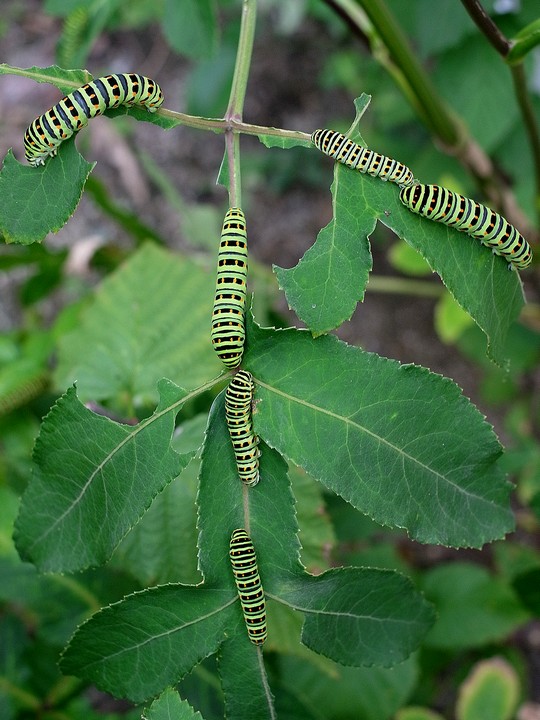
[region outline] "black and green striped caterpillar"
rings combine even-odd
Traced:
[[[26,131],[24,137],[25,156],[30,163],[35,166],[43,165],[47,157],[56,155],[59,145],[87,124],[90,119],[120,105],[141,105],[151,112],[155,112],[164,100],[161,89],[157,83],[151,79],[134,73],[110,75],[93,80],[66,96],[45,113],[33,121]]]
[[[212,318],[211,338],[215,351],[225,365],[230,368],[235,368],[241,363],[245,338],[245,310],[247,267],[247,238],[245,216],[240,208],[229,208],[224,219],[218,256],[218,266],[215,295]]]
[[[532,251],[524,236],[503,217],[494,211],[468,198],[437,185],[425,185],[417,183],[411,186],[402,188],[400,192],[400,200],[408,209],[429,219],[443,223],[478,239],[495,253],[502,256],[513,266],[519,269],[525,268],[532,262]]]
[[[226,419],[234,451],[239,477],[248,486],[255,486],[259,480],[259,460],[260,451],[258,447],[258,437],[253,433],[252,416],[252,405],[254,389],[252,374],[244,370],[239,370],[231,379],[226,391],[225,402]]]
[[[402,163],[393,159],[362,147],[341,133],[326,129],[318,129],[311,136],[312,143],[321,151],[335,160],[351,168],[386,181],[390,181],[402,186],[408,186],[413,184],[414,178],[412,171]]]
[[[255,551],[252,541],[244,529],[235,529],[231,536],[229,553],[233,572],[247,629],[249,639],[256,645],[262,645],[267,637],[267,631],[264,593],[258,569]]]

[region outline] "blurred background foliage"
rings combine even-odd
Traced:
[[[98,163],[73,221],[42,246],[3,246],[0,253],[2,299],[0,346],[0,718],[140,718],[140,712],[60,675],[56,665],[60,651],[79,622],[97,609],[138,588],[160,582],[197,580],[195,508],[197,465],[193,462],[120,546],[108,567],[72,576],[41,576],[17,558],[11,536],[18,498],[30,478],[32,447],[40,422],[54,400],[75,378],[86,401],[107,370],[83,351],[110,329],[105,300],[134,271],[130,286],[144,301],[156,278],[136,267],[141,245],[150,242],[174,252],[174,272],[200,277],[199,301],[186,297],[193,318],[201,317],[213,284],[213,260],[226,195],[215,184],[222,153],[221,138],[186,129],[165,133],[120,119],[93,121],[78,146]],[[528,304],[508,340],[509,369],[498,368],[485,358],[485,339],[416,254],[380,225],[373,236],[374,269],[365,302],[338,332],[342,338],[387,356],[426,365],[455,379],[487,415],[507,448],[502,461],[515,484],[516,533],[482,551],[458,551],[412,543],[401,533],[382,529],[292,467],[305,563],[311,572],[349,564],[394,568],[412,577],[438,609],[438,620],[420,652],[393,670],[342,668],[290,642],[300,631],[287,616],[271,619],[281,631],[267,664],[280,718],[395,720],[534,718],[540,713],[540,396],[539,392],[540,320],[538,264],[523,275]],[[369,11],[382,3],[261,0],[245,122],[307,132],[323,126],[345,131],[353,117],[352,100],[363,92],[373,97],[361,129],[368,146],[407,163],[424,182],[440,183],[485,202],[508,195],[536,239],[540,204],[533,155],[515,90],[515,75],[456,0],[386,0],[385,5],[452,121],[447,139],[437,134],[435,118],[422,110]],[[88,69],[95,75],[133,70],[155,77],[164,88],[167,107],[191,114],[221,117],[229,94],[241,12],[240,0],[4,0],[0,22],[0,60],[17,66],[48,65]],[[241,141],[244,194],[253,240],[250,279],[258,322],[283,326],[295,322],[279,293],[269,264],[294,265],[330,215],[330,164],[304,149],[268,150],[247,136]],[[213,361],[194,354],[184,334],[174,331],[157,362],[152,352],[156,309],[149,303],[130,337],[142,375],[128,367],[101,410],[126,421],[152,412],[156,382],[166,371],[181,381]],[[0,138],[20,158],[25,125],[57,99],[54,89],[5,75],[0,78]],[[216,663],[212,657],[181,682],[180,691],[206,718],[223,717]],[[487,0],[483,5],[505,37],[512,38],[540,17],[538,0]],[[176,440],[185,449],[199,445],[211,396],[182,410],[183,431]],[[540,116],[540,48],[534,46],[522,59],[528,99],[538,123]],[[176,506],[184,509],[176,534],[165,520]],[[479,172],[478,156],[489,158],[486,176]],[[449,142],[452,127],[459,129],[455,146]],[[170,551],[181,536],[182,555]]]

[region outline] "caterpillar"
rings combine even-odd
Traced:
[[[230,381],[226,391],[225,402],[226,419],[234,451],[239,477],[248,486],[255,486],[259,480],[259,464],[258,460],[260,453],[258,446],[258,438],[253,431],[251,409],[254,390],[253,376],[247,371],[239,370]]]
[[[402,188],[400,192],[400,200],[408,209],[429,219],[446,224],[479,240],[485,245],[492,248],[493,252],[504,257],[513,266],[519,269],[525,268],[532,262],[532,251],[524,237],[503,217],[494,211],[468,198],[437,185],[416,184]]]
[[[25,156],[32,166],[43,165],[47,157],[56,155],[58,148],[62,142],[87,125],[89,119],[121,105],[131,106],[136,105],[145,107],[149,112],[155,112],[164,100],[161,88],[154,80],[134,73],[122,73],[98,78],[82,86],[62,99],[45,113],[34,120],[25,132],[24,139]]]
[[[244,315],[246,295],[247,261],[247,238],[245,218],[241,208],[230,208],[224,218],[218,255],[218,263],[215,295],[212,318],[211,338],[213,346],[218,356],[227,367],[236,368],[242,359],[245,337],[245,326]]]
[[[339,162],[351,168],[375,177],[379,177],[384,181],[390,181],[402,186],[411,186],[414,182],[413,172],[401,162],[367,149],[357,144],[341,133],[326,129],[318,129],[311,136],[312,143],[322,152]]]
[[[256,645],[262,645],[267,637],[267,630],[264,594],[258,569],[255,551],[252,541],[244,529],[235,529],[231,535],[229,555],[247,629],[249,639]]]

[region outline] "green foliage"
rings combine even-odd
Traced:
[[[500,660],[495,659],[478,664],[461,688],[456,710],[457,720],[511,720],[514,716],[519,696],[519,683],[517,675],[511,666]]]
[[[408,707],[399,711],[395,716],[395,720],[443,720],[442,716],[425,708],[419,707]]]
[[[170,448],[175,414],[187,397],[187,392],[164,380],[159,386],[161,400],[153,415],[134,426],[120,425],[85,408],[77,398],[73,388],[60,398],[47,417],[35,449],[34,459],[36,463],[34,477],[24,496],[16,529],[17,543],[21,556],[34,562],[41,570],[66,572],[104,563],[128,529],[140,518],[153,499],[190,461],[192,454],[179,455]],[[69,489],[64,488],[69,477]]]
[[[217,39],[216,35],[217,29],[215,18],[216,8],[216,0],[184,0],[180,4],[175,0],[165,0],[164,11],[163,31],[171,47],[181,53],[193,58],[204,58],[211,54],[215,48]]]
[[[223,675],[234,678],[236,673],[223,667],[227,662],[253,668],[254,677],[261,678],[254,650],[242,629],[242,617],[230,568],[223,560],[227,555],[230,530],[242,525],[242,489],[238,487],[234,460],[223,415],[223,397],[222,393],[211,410],[199,480],[199,568],[204,577],[204,585],[195,587],[176,584],[159,587],[127,597],[124,601],[101,611],[77,631],[61,662],[66,671],[89,679],[104,689],[137,700],[147,699],[192,669],[193,665],[222,645],[220,660]],[[250,514],[251,536],[257,545],[259,564],[267,597],[306,614],[303,632],[303,643],[338,661],[356,665],[398,663],[409,653],[432,622],[431,610],[406,579],[390,571],[355,568],[331,570],[318,577],[307,576],[299,562],[292,497],[284,463],[275,452],[265,449],[261,464],[262,481],[250,491]],[[143,642],[148,649],[142,658],[139,645]],[[358,634],[363,642],[349,641]],[[124,629],[127,625],[133,628],[128,636]],[[264,697],[264,684],[259,688]],[[233,692],[230,702],[236,702]]]
[[[350,717],[353,708],[357,720],[379,720],[379,718],[390,718],[397,709],[406,701],[417,679],[418,668],[414,657],[390,669],[378,668],[353,668],[335,665],[322,672],[312,664],[283,655],[279,659],[279,667],[281,682],[279,688],[288,703],[294,710],[293,717],[315,719],[321,717],[344,719]],[[281,708],[278,703],[278,717]]]
[[[508,331],[524,304],[523,290],[517,273],[509,273],[506,261],[487,252],[480,243],[457,231],[411,214],[398,200],[399,189],[390,183],[385,185],[336,163],[332,188],[333,202],[333,218],[294,269],[275,268],[280,285],[285,292],[289,305],[316,335],[326,332],[337,327],[351,316],[367,285],[371,264],[368,240],[378,220],[408,242],[440,276],[447,288],[459,304],[474,320],[487,336],[489,356],[501,365],[505,360],[504,345]],[[472,285],[464,271],[465,267],[482,279]],[[358,122],[364,107],[360,107],[354,126]],[[353,139],[364,142],[353,135]]]
[[[0,211],[0,229],[4,236],[6,242],[26,244],[42,241],[49,232],[56,232],[68,221],[80,200],[85,182],[94,165],[85,161],[77,152],[73,141],[67,141],[63,146],[57,162],[46,164],[38,169],[20,165],[9,150],[0,173],[0,193],[5,200]]]
[[[439,720],[429,705],[450,715],[448,687],[458,687],[457,720],[509,720],[517,714],[525,661],[516,632],[539,613],[540,556],[534,543],[521,548],[518,537],[537,534],[540,515],[538,416],[530,390],[540,352],[534,305],[529,310],[530,328],[516,323],[525,301],[520,276],[471,237],[411,214],[398,199],[398,187],[336,165],[331,191],[332,218],[294,268],[273,267],[280,286],[305,329],[261,327],[249,313],[244,365],[255,378],[254,427],[261,440],[260,484],[248,490],[240,484],[224,415],[224,371],[210,348],[209,334],[221,209],[186,200],[176,187],[176,177],[141,150],[140,163],[165,201],[175,208],[191,257],[168,251],[166,235],[123,206],[113,187],[96,178],[71,139],[41,168],[24,167],[8,150],[0,176],[0,233],[11,247],[0,259],[0,268],[29,270],[20,298],[26,311],[20,330],[0,336],[0,716],[9,720],[27,716],[97,719],[84,693],[87,685],[145,705],[121,717],[166,718],[286,718],[308,720]],[[419,126],[415,111],[431,130],[438,124],[416,97],[409,60],[376,17],[362,27],[374,57],[360,59],[344,25],[322,4],[267,3],[272,30],[289,35],[320,22],[340,54],[329,54],[319,85],[321,99],[339,83],[350,93],[373,92],[357,101],[350,136],[409,164],[417,176],[475,192],[468,170],[492,190],[512,193],[500,177],[479,175],[468,151],[489,151],[515,179],[516,198],[531,213],[532,164],[506,63],[520,63],[539,41],[534,0],[524,0],[521,14],[494,18],[513,41],[508,57],[498,59],[458,4],[444,0],[436,12],[443,33],[433,33],[433,2],[387,1],[433,71],[434,86],[446,99],[442,124],[458,119],[460,143],[453,148],[465,169],[443,156]],[[57,49],[59,63],[82,68],[103,31],[159,20],[169,46],[193,62],[186,95],[194,112],[228,118],[193,117],[164,107],[154,116],[141,109],[118,108],[110,117],[127,114],[166,130],[180,125],[225,135],[228,144],[220,177],[234,199],[241,197],[238,133],[255,135],[265,147],[280,148],[271,172],[286,158],[306,157],[306,164],[289,161],[289,182],[312,187],[331,162],[312,147],[307,131],[244,124],[241,120],[251,52],[239,13],[254,13],[253,2],[47,0],[46,11],[65,19]],[[369,292],[392,289],[437,299],[434,326],[445,343],[453,343],[477,364],[483,402],[499,405],[511,447],[504,455],[493,428],[453,382],[424,368],[369,353],[328,334],[348,320]],[[109,272],[90,293],[68,275],[67,251],[53,254],[37,244],[68,222],[86,188],[100,211],[129,236],[134,250],[106,248],[92,258],[93,271]],[[246,527],[255,544],[267,605],[268,637],[263,652],[249,642],[227,552],[232,529]],[[419,543],[478,548],[514,530],[507,471],[517,482],[519,535],[493,546],[488,561],[464,562],[455,550],[447,563]],[[1,65],[0,72],[54,84],[65,94],[92,78],[87,71]],[[276,281],[249,257],[254,316],[265,325],[284,324],[270,305]],[[47,325],[38,302],[54,292],[77,299]],[[401,239],[388,253],[393,269],[409,277],[381,278],[386,229]],[[419,278],[435,271],[442,281]],[[345,128],[343,117],[327,124]],[[252,214],[253,195],[243,203]]]
[[[438,619],[426,638],[427,644],[439,648],[465,648],[476,647],[503,638],[525,622],[528,615],[510,587],[499,579],[490,576],[487,571],[475,565],[463,563],[454,563],[436,568],[424,575],[423,589],[429,599],[435,604],[438,614]]]
[[[142,715],[142,720],[169,720],[174,717],[177,720],[204,720],[199,712],[195,712],[187,702],[181,699],[177,692],[171,689],[167,689],[160,695]]]
[[[254,430],[286,457],[307,470],[353,505],[382,524],[405,528],[417,540],[460,546],[479,546],[502,535],[511,528],[512,517],[507,506],[509,486],[494,464],[501,450],[492,430],[452,382],[416,366],[404,365],[349,346],[328,335],[314,340],[308,332],[289,329],[277,332],[252,327],[245,360],[257,382],[257,409],[254,415]],[[327,453],[328,441],[333,449],[331,454]],[[482,516],[481,526],[473,518]]]
[[[169,253],[147,243],[101,285],[92,302],[84,308],[76,328],[62,337],[58,349],[58,364],[55,378],[58,387],[64,387],[76,381],[78,394],[82,400],[111,401],[118,405],[124,397],[130,404],[121,406],[121,412],[129,412],[131,403],[139,406],[154,402],[156,398],[156,384],[162,376],[178,381],[189,390],[197,387],[220,372],[220,364],[208,343],[209,321],[213,299],[215,278],[199,264],[183,259],[171,257]],[[191,306],[190,314],[184,313],[184,308]]]

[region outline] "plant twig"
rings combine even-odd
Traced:
[[[486,12],[481,3],[477,0],[461,0],[463,5],[477,26],[501,56],[505,58],[510,50],[511,46],[510,42],[493,21]]]
[[[540,136],[534,110],[532,106],[527,88],[523,61],[509,63],[514,87],[514,92],[520,109],[525,130],[528,137],[534,166],[535,184],[535,204],[536,212],[540,217]],[[479,0],[461,0],[463,5],[480,30],[505,61],[512,47],[512,42],[504,35],[493,21],[487,14]]]

